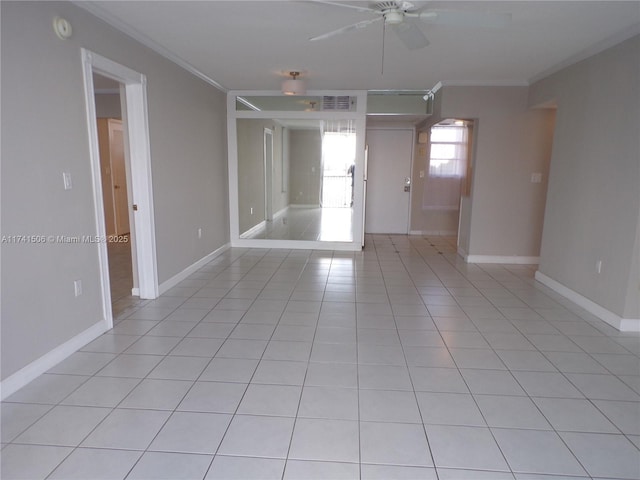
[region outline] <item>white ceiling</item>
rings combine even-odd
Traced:
[[[414,1],[415,6],[433,9],[501,12],[513,14],[511,23],[504,29],[469,28],[421,24],[422,30],[431,43],[426,48],[410,51],[388,30],[385,44],[384,73],[382,73],[382,22],[321,41],[309,42],[308,38],[360,21],[375,18],[366,12],[308,1],[235,1],[119,1],[77,2],[82,6],[167,55],[187,64],[227,89],[248,90],[278,90],[283,76],[290,70],[302,71],[310,89],[428,89],[439,83],[494,85],[524,85],[559,66],[640,32],[640,1],[524,1],[514,2],[454,1]],[[343,2],[368,6],[370,2]]]

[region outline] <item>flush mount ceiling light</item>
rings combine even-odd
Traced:
[[[282,93],[286,95],[302,95],[306,93],[306,89],[305,82],[302,80],[297,78],[300,74],[300,72],[294,71],[289,72],[291,78],[283,81],[281,87]]]

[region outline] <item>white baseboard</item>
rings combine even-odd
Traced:
[[[462,255],[466,263],[479,264],[511,264],[524,265],[539,264],[539,257],[517,256],[484,255],[468,255]]]
[[[0,399],[3,400],[23,387],[39,376],[47,371],[95,339],[108,330],[104,321],[100,321],[84,331],[55,348],[36,360],[27,365],[4,380],[0,384]]]
[[[246,231],[241,234],[241,238],[249,238],[263,229],[266,228],[266,222],[264,219],[263,221],[252,227]]]
[[[558,282],[547,276],[539,271],[535,272],[535,279],[555,292],[566,298],[620,331],[625,332],[640,332],[640,319],[635,319],[623,318]]]
[[[289,206],[286,206],[274,214],[273,217],[274,220],[286,214],[289,208]]]
[[[227,243],[194,263],[180,272],[159,285],[159,295],[161,295],[169,290],[211,261],[223,253],[230,248],[230,244]]]
[[[289,208],[319,208],[322,206],[318,204],[291,204],[290,203]]]

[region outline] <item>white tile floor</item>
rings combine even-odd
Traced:
[[[639,479],[640,473],[640,336],[618,332],[533,281],[532,266],[465,265],[455,256],[449,239],[373,235],[363,253],[232,249],[155,301],[119,300],[116,327],[7,399],[2,405],[2,478],[55,479],[432,479],[547,480],[564,478]]]

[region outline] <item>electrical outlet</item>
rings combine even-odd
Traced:
[[[199,239],[202,238],[202,228],[198,228],[197,233]]]
[[[63,172],[63,176],[64,188],[65,190],[69,190],[72,189],[73,184],[72,186],[71,174],[68,172]]]
[[[599,259],[596,263],[596,271],[599,275],[601,273],[602,267],[602,261],[600,260]]]
[[[253,215],[254,214],[253,207],[250,207],[250,215]]]
[[[532,173],[531,176],[531,183],[541,183],[542,179],[542,173]]]
[[[74,292],[76,297],[82,295],[82,281],[80,280],[75,280],[74,283]]]

